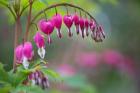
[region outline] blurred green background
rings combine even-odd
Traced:
[[[46,44],[46,58],[49,62],[49,67],[56,70],[61,74],[64,79],[62,82],[57,82],[51,81],[51,85],[50,89],[46,90],[49,93],[140,93],[140,42],[140,10],[140,0],[50,0],[43,0],[39,4],[38,2],[34,4],[33,14],[36,14],[41,9],[54,3],[66,2],[74,4],[79,6],[83,8],[93,15],[100,24],[103,25],[106,35],[106,39],[101,43],[97,43],[89,38],[82,39],[82,37],[74,34],[73,38],[69,38],[67,34],[67,30],[65,26],[63,26],[62,32],[63,34],[63,39],[58,39],[56,35],[55,30],[52,37],[54,42],[50,45]],[[3,6],[0,9],[0,62],[4,63],[6,69],[9,70],[12,68],[13,52],[14,27],[14,23],[13,19],[7,10]],[[24,32],[26,21],[27,16],[27,11],[22,18],[22,28]],[[58,12],[64,15],[66,13],[66,9],[63,7],[58,8]],[[37,30],[32,26],[30,33],[30,40],[32,37]],[[48,19],[55,13],[54,9],[47,12]],[[72,30],[74,33],[75,28],[73,26]],[[28,0],[23,0],[24,4]],[[73,13],[73,9],[69,9],[72,13]],[[40,17],[44,17],[43,15]],[[35,49],[36,52],[36,46]]]

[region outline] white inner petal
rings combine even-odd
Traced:
[[[40,59],[44,59],[45,55],[45,49],[43,47],[38,49],[38,55],[42,58]]]
[[[32,85],[35,85],[35,80],[34,79],[30,80],[32,81]]]
[[[25,69],[28,69],[29,65],[28,59],[25,57],[23,57],[23,63],[22,63]]]

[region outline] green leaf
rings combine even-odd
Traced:
[[[1,0],[0,3],[0,5],[7,4],[8,2],[8,0]]]
[[[69,77],[65,77],[64,80],[69,86],[79,88],[80,87],[84,87],[82,86],[87,85],[86,82],[87,84],[86,79],[83,75],[74,75],[76,76]]]
[[[76,88],[81,90],[81,92],[79,93],[96,93],[96,88],[92,85],[91,85],[87,82],[86,77],[85,77],[82,75],[75,75],[75,76],[63,78],[65,79],[63,81],[69,86],[73,88]]]
[[[12,88],[12,86],[8,83],[4,82],[0,82],[0,93],[9,93]]]
[[[8,73],[4,70],[3,65],[4,64],[0,63],[0,81],[4,81],[7,82],[8,80]]]
[[[38,0],[41,2],[48,5],[48,1],[46,0]]]
[[[52,70],[44,68],[41,69],[44,74],[52,77],[58,79],[56,78],[60,79],[60,75],[56,72]]]
[[[12,85],[12,86],[16,87],[20,84],[26,79],[28,75],[31,71],[29,70],[22,69],[21,65],[20,67],[17,68],[17,72],[15,73],[11,72],[13,71],[9,72],[9,81]]]
[[[21,85],[19,86],[10,93],[45,93],[45,91],[44,91],[38,86],[27,86]]]
[[[29,68],[32,69],[36,66],[40,64],[41,63],[40,60],[35,60],[37,61],[32,62],[32,64],[30,64]]]

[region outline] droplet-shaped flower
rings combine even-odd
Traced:
[[[64,22],[68,29],[69,34],[70,38],[73,34],[72,35],[71,29],[73,22],[73,17],[70,15],[65,15],[63,19]]]
[[[94,32],[96,27],[95,21],[94,21],[91,19],[89,24],[90,26],[91,31]]]
[[[76,28],[76,31],[78,35],[79,33],[79,17],[76,13],[73,17],[73,21]]]
[[[25,42],[23,45],[23,56],[27,58],[29,60],[31,60],[33,56],[33,48],[31,42]]]
[[[81,33],[83,38],[84,38],[84,34],[85,24],[85,20],[82,18],[81,17],[79,22],[80,24]]]
[[[32,44],[29,42],[25,42],[23,45],[23,65],[25,69],[28,69],[29,65],[28,59],[29,60],[31,60],[34,54]]]
[[[45,41],[43,36],[42,36],[38,31],[34,37],[34,41],[36,44],[38,48],[38,54],[43,60],[45,56]]]
[[[50,36],[52,33],[54,29],[54,26],[53,21],[49,20],[48,21],[42,20],[40,21],[39,22],[39,27],[41,31],[45,33],[48,37],[48,43],[50,44],[52,41]]]
[[[85,19],[85,23],[86,35],[87,37],[89,34],[88,30],[89,28],[89,23],[88,19]]]
[[[23,53],[23,45],[18,45],[20,46],[17,46],[15,51],[17,62],[17,63],[21,64],[22,63]]]
[[[57,15],[53,16],[53,20],[52,18],[55,28],[56,26],[57,32],[57,34],[60,39],[62,36],[61,32],[62,20],[62,16],[59,14],[55,14]]]
[[[92,35],[91,33],[91,37],[97,42],[102,42],[105,37],[105,34],[101,26],[97,26],[97,28],[93,33]]]
[[[39,29],[43,32],[45,32],[46,27],[44,23],[45,21],[46,23],[46,19],[41,19],[38,23],[38,25]]]

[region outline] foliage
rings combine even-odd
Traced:
[[[44,68],[43,66],[39,66],[39,68],[37,64],[40,62],[38,61],[34,63],[34,66],[31,66],[29,70],[28,68],[27,70],[23,68],[23,66],[21,65],[18,67],[16,72],[14,73],[12,69],[10,72],[6,72],[4,69],[2,64],[0,62],[0,74],[1,72],[0,81],[0,93],[9,93],[11,90],[11,93],[18,93],[22,91],[24,93],[24,92],[26,93],[27,90],[28,92],[29,93],[44,93],[42,89],[37,86],[29,86],[23,85],[21,84],[25,81],[23,80],[26,80],[28,75],[32,72],[36,70],[37,70],[41,69],[44,73],[45,75],[50,76],[52,77],[50,78],[56,78],[56,80],[59,76],[60,78],[59,74],[49,69],[49,70]]]

